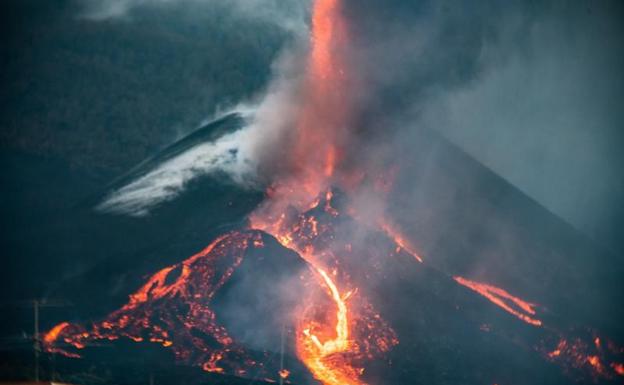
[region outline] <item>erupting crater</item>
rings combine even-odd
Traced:
[[[360,170],[355,177],[346,171],[344,145],[351,122],[353,77],[343,54],[348,47],[349,29],[341,13],[340,0],[315,0],[312,11],[310,51],[301,88],[300,113],[293,124],[290,146],[283,160],[289,171],[273,180],[264,202],[249,215],[249,227],[220,236],[202,251],[181,262],[161,269],[133,294],[125,305],[89,327],[63,321],[43,337],[44,348],[50,352],[78,358],[95,341],[127,339],[138,342],[149,341],[171,351],[179,362],[200,366],[206,371],[274,381],[311,382],[309,375],[326,385],[356,385],[368,383],[398,383],[392,361],[398,344],[412,347],[425,340],[419,334],[441,326],[435,323],[439,314],[448,315],[450,324],[475,325],[473,333],[490,332],[497,344],[514,347],[523,354],[536,354],[584,379],[611,379],[623,376],[622,350],[609,342],[586,344],[582,333],[564,331],[543,317],[539,306],[495,286],[433,269],[392,222],[386,219],[367,221],[350,204],[351,195],[367,182],[366,172]],[[298,361],[285,368],[270,358],[278,348],[275,343],[282,329],[288,330],[286,354],[295,354]],[[407,303],[419,312],[420,324],[401,314],[409,310],[396,305]],[[421,355],[407,362],[417,366],[427,346],[423,344]],[[439,305],[420,304],[426,300],[438,299]],[[255,308],[259,302],[268,303],[268,308],[261,310]],[[273,315],[265,319],[253,319],[260,313]],[[450,345],[441,332],[436,338]],[[257,300],[258,292],[265,293],[261,302]],[[602,342],[607,339],[591,335]]]

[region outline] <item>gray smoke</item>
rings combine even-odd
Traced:
[[[353,61],[364,74],[368,87],[360,127],[362,146],[376,148],[373,163],[390,158],[402,164],[422,163],[420,173],[426,173],[426,162],[416,155],[398,151],[417,136],[413,131],[426,130],[437,132],[573,226],[610,248],[622,250],[621,237],[617,232],[624,220],[620,203],[624,197],[624,177],[622,173],[624,137],[620,126],[624,116],[619,102],[624,97],[624,45],[622,41],[622,5],[617,2],[498,2],[418,2],[368,0],[348,2],[348,14],[355,29],[356,55]],[[395,142],[387,139],[389,134],[396,138]],[[356,149],[355,158],[361,160]]]

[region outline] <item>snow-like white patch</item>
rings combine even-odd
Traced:
[[[153,208],[164,202],[170,201],[180,194],[191,181],[201,176],[217,172],[223,172],[237,184],[250,187],[254,185],[254,166],[248,156],[246,149],[251,128],[247,126],[236,131],[225,135],[212,142],[199,143],[180,154],[162,163],[152,170],[132,181],[128,184],[112,192],[95,209],[99,211],[134,216],[145,216]]]

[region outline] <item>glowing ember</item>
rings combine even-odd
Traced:
[[[44,335],[43,342],[46,344],[50,344],[54,342],[58,337],[59,335],[69,324],[68,322],[62,322],[54,327],[47,333]]]
[[[285,379],[290,375],[290,372],[288,370],[284,369],[283,369],[278,372],[280,378]]]
[[[621,356],[621,349],[618,349],[613,343],[609,342],[603,348],[601,345],[601,337],[595,337],[593,341],[595,344],[587,343],[581,337],[561,338],[557,344],[556,348],[545,355],[550,360],[561,364],[570,370],[575,370],[581,372],[589,372],[594,379],[602,378],[607,379],[612,379],[616,376],[620,376],[624,375],[623,367],[621,363],[612,361],[616,357]]]
[[[463,285],[480,294],[509,313],[524,321],[525,322],[535,326],[540,326],[543,324],[540,320],[533,317],[536,313],[534,304],[525,301],[510,294],[504,290],[494,286],[470,280],[457,276],[453,278],[460,284]]]
[[[588,355],[587,360],[592,367],[594,367],[596,371],[600,373],[605,371],[604,370],[604,369],[601,362],[599,357],[594,355],[593,356],[589,356]]]

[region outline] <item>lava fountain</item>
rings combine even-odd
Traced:
[[[332,324],[308,318],[306,312],[300,316],[296,332],[297,355],[317,379],[328,385],[349,384],[360,384],[359,375],[361,371],[339,354],[348,353],[355,345],[352,340],[349,318],[353,316],[347,300],[353,291],[339,289],[342,283],[336,282],[338,274],[330,274],[314,247],[301,248],[289,233],[285,233],[282,224],[288,208],[314,207],[318,202],[318,197],[324,189],[331,195],[330,184],[334,183],[334,176],[341,154],[341,142],[345,140],[351,106],[343,56],[347,35],[345,23],[342,17],[339,0],[319,0],[314,3],[312,17],[311,46],[304,80],[302,110],[297,119],[292,149],[289,155],[289,161],[295,171],[288,179],[275,181],[270,199],[251,216],[251,227],[271,233],[286,247],[294,249],[313,267],[320,285],[324,287],[335,308]]]

